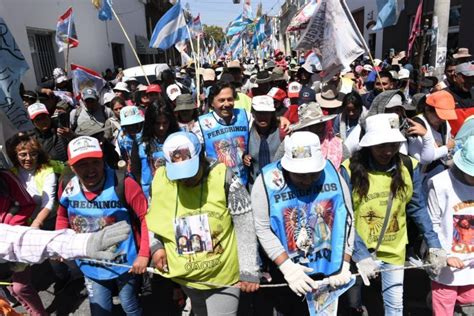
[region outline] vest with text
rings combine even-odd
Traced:
[[[199,122],[203,135],[206,155],[210,158],[215,159],[231,168],[235,174],[239,177],[242,183],[246,185],[248,181],[248,171],[246,167],[243,163],[243,156],[247,151],[249,136],[249,125],[247,115],[244,109],[233,109],[235,120],[234,124],[228,125],[223,125],[217,121],[213,112],[203,115],[199,117]]]
[[[90,201],[86,198],[81,187],[78,177],[74,176],[65,187],[59,202],[67,209],[70,227],[78,233],[88,233],[100,231],[105,227],[121,221],[125,221],[131,225],[130,213],[122,203],[115,190],[116,182],[115,171],[107,168],[105,171],[105,180],[102,192],[94,199]],[[76,261],[83,274],[90,278],[100,280],[107,280],[116,278],[124,273],[128,273],[129,269],[124,267],[98,265],[87,261],[86,259]],[[137,249],[132,230],[127,239],[116,246],[116,250],[119,254],[113,262],[126,265],[132,265],[137,256]]]
[[[368,175],[369,185],[368,193],[366,198],[361,198],[353,188],[352,195],[356,230],[368,249],[375,249],[379,239],[386,214],[392,176],[390,172],[369,171]],[[376,254],[377,258],[385,262],[396,265],[403,265],[405,261],[406,245],[408,242],[406,216],[406,206],[410,202],[413,192],[413,182],[411,178],[410,172],[404,164],[402,170],[402,176],[407,187],[405,192],[397,195],[393,199],[389,220],[381,243]],[[350,161],[346,160],[342,164],[350,176],[351,173],[349,167]],[[417,161],[411,157],[414,168],[417,165]]]
[[[268,165],[262,169],[263,182],[267,193],[270,215],[271,228],[282,244],[288,255],[294,262],[304,264],[313,269],[313,274],[322,274],[326,276],[332,275],[340,271],[343,261],[346,242],[346,226],[348,214],[348,210],[344,200],[343,192],[338,173],[329,160],[319,178],[310,188],[305,190],[299,189],[285,180],[281,163],[277,161]],[[306,253],[301,248],[301,244],[306,245]]]
[[[180,284],[198,289],[212,289],[212,286],[198,283],[203,282],[224,285],[232,285],[239,281],[239,267],[236,238],[230,213],[227,208],[227,200],[225,186],[226,168],[224,164],[220,163],[212,167],[207,177],[201,183],[194,187],[188,187],[176,181],[170,181],[166,175],[166,168],[162,167],[157,170],[153,181],[151,207],[146,217],[148,229],[159,237],[162,241],[166,250],[169,273],[162,275]],[[207,244],[212,245],[212,251],[196,252],[192,254],[179,254],[176,240],[174,224],[177,219],[195,216],[194,218],[204,218],[206,214],[210,231],[211,240],[201,239]],[[191,223],[191,236],[196,233]]]

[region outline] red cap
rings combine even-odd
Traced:
[[[146,91],[146,93],[149,93],[154,92],[161,93],[162,91],[160,85],[156,84],[153,84],[149,85]]]
[[[279,88],[275,87],[274,87],[266,94],[269,96],[278,101],[283,101],[287,96],[285,91]]]
[[[455,111],[455,102],[452,94],[444,90],[442,90],[429,94],[426,98],[426,104],[430,106],[434,107],[437,114],[441,119],[446,120],[453,120],[457,119],[457,115]]]

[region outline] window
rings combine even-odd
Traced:
[[[114,67],[116,68],[120,68],[124,69],[124,56],[123,58],[124,45],[119,43],[111,43],[112,49],[113,59]]]
[[[43,78],[48,77],[52,77],[53,70],[57,66],[55,52],[53,44],[53,36],[54,32],[50,31],[40,30],[27,29],[27,34],[32,58],[34,71],[35,73],[37,83],[41,82]]]

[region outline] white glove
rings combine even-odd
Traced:
[[[291,259],[287,259],[284,263],[279,266],[279,268],[292,291],[296,293],[299,296],[304,295],[309,292],[317,288],[317,282],[309,277],[306,273],[312,273],[313,269],[292,262]]]
[[[441,269],[447,266],[447,255],[445,250],[440,248],[429,248],[428,258],[428,262],[433,266],[427,268],[429,274],[433,277],[436,277],[441,271]]]
[[[341,270],[338,274],[331,276],[327,279],[331,287],[334,288],[342,286],[350,282],[352,274],[351,274],[350,270],[350,266],[349,262],[344,261]]]
[[[357,268],[360,275],[364,283],[364,285],[369,286],[370,284],[369,278],[374,278],[378,275],[376,271],[380,269],[380,263],[376,261],[371,257],[368,257],[356,263]]]

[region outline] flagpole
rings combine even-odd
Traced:
[[[142,64],[134,47],[127,33],[122,24],[111,3],[109,3],[110,8],[120,27],[128,42],[137,61],[143,73],[148,85],[150,85],[150,82],[147,76]]]
[[[192,35],[190,30],[188,24],[186,24],[186,28],[188,33],[189,38],[193,57],[196,70],[196,85],[197,89],[198,89],[200,89],[198,70],[198,64],[196,60],[196,53],[194,48]],[[199,110],[201,110],[200,107],[200,95],[199,90],[198,90],[197,94],[197,105]]]
[[[71,13],[71,16],[69,20],[68,26],[67,41],[67,45],[65,57],[65,69],[66,73],[68,73],[69,65],[69,52],[70,48],[69,41],[71,31],[72,21],[72,17],[73,13]]]
[[[376,66],[372,55],[364,38],[359,29],[345,0],[340,0],[341,3],[346,13],[346,15],[350,21],[353,27],[353,28],[361,41],[367,53],[376,73],[378,79],[381,83],[381,78],[378,70]],[[382,85],[382,90],[385,91],[385,90]]]
[[[195,66],[196,66],[196,79],[197,99],[197,103],[199,109],[200,107],[200,77],[201,73],[200,56],[200,36],[198,33],[197,40],[197,58]]]

